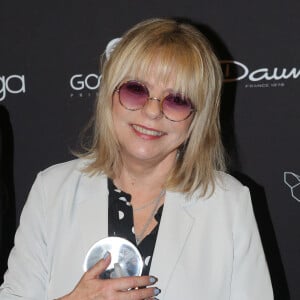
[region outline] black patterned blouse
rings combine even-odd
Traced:
[[[150,268],[158,231],[163,208],[163,205],[159,208],[155,216],[155,218],[158,224],[156,226],[149,235],[148,235],[137,245],[135,236],[134,232],[133,213],[132,207],[130,202],[131,200],[131,195],[124,192],[120,190],[114,185],[112,180],[108,179],[109,198],[108,219],[108,236],[114,236],[121,237],[126,239],[133,243],[139,250],[144,261],[144,265],[142,275],[149,275]]]

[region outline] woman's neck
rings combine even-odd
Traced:
[[[168,177],[174,165],[175,161],[174,157],[169,157],[164,160],[158,163],[151,163],[147,162],[141,163],[136,163],[132,161],[123,160],[123,165],[120,174],[115,179],[114,177],[114,182],[119,188],[133,196],[143,194],[149,195],[150,197],[154,194],[155,195],[161,191],[165,186]]]

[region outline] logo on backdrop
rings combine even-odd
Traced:
[[[76,97],[82,98],[94,96],[97,94],[97,90],[100,84],[101,76],[101,75],[95,73],[83,74],[78,73],[80,74],[75,74],[71,76],[69,83],[72,90],[71,94],[70,95],[71,98]],[[107,61],[110,57],[110,56],[114,49],[121,39],[122,38],[115,38],[108,43],[105,50],[105,54]]]
[[[8,94],[15,94],[24,93],[26,92],[25,81],[25,77],[26,76],[22,75],[12,74],[14,75],[6,76],[0,76],[0,102],[5,100]]]
[[[94,73],[89,73],[91,74],[74,74],[70,79],[70,86],[72,90],[70,97],[72,98],[76,96],[80,98],[85,97],[90,97],[95,95],[100,83],[101,77],[102,76]]]
[[[224,82],[227,83],[241,81],[245,80],[247,82],[245,85],[246,88],[257,88],[280,87],[284,87],[287,80],[293,80],[297,79],[300,75],[300,70],[295,67],[289,68],[280,68],[276,67],[272,68],[264,67],[256,69],[251,69],[245,64],[241,62],[232,60],[220,60],[224,76]]]
[[[297,174],[292,172],[284,172],[284,183],[289,187],[292,198],[293,198],[300,203],[300,175]]]

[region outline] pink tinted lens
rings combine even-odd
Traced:
[[[186,98],[179,94],[170,94],[164,98],[163,105],[163,111],[167,118],[168,118],[175,121],[180,121],[185,119],[190,115],[192,110],[192,106],[191,101],[187,98]]]
[[[140,83],[134,81],[130,81],[125,83],[119,88],[119,95],[121,103],[127,108],[132,110],[139,109],[143,107],[147,101],[149,94],[148,90],[145,86]]]

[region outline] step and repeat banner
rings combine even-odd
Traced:
[[[109,42],[119,37],[131,26],[144,19],[155,17],[171,17],[183,19],[197,26],[212,42],[218,54],[224,73],[224,85],[221,120],[224,142],[230,157],[230,172],[250,188],[255,212],[270,269],[276,300],[300,299],[300,94],[299,81],[300,75],[299,0],[207,1],[188,0],[146,1],[126,0],[114,1],[27,1],[1,0],[0,5],[0,106],[1,184],[4,190],[1,194],[0,220],[1,262],[1,280],[7,257],[23,205],[37,172],[49,166],[72,158],[72,150],[78,149],[79,136],[91,116],[99,82],[99,59]]]

